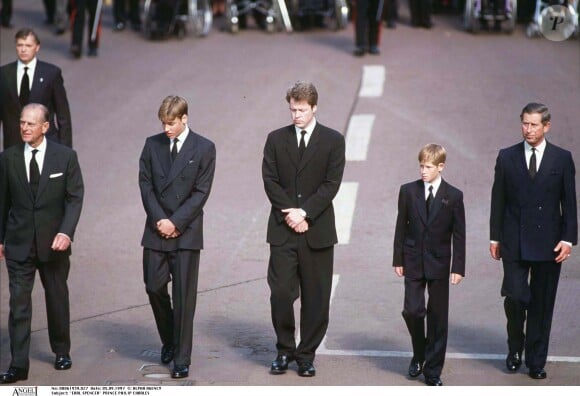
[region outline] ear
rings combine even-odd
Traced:
[[[317,109],[317,105],[313,105],[315,106],[312,106],[312,110],[313,114],[316,113]]]
[[[181,121],[183,124],[187,124],[188,120],[188,116],[189,115],[186,114],[182,115],[181,120]]]
[[[442,172],[445,166],[445,163],[440,163],[438,166],[439,173],[440,172]]]

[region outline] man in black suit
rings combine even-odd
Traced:
[[[278,357],[271,364],[271,374],[285,373],[291,360],[297,360],[299,376],[310,377],[315,375],[314,361],[315,353],[325,334],[328,326],[333,267],[333,246],[338,242],[332,201],[340,187],[345,164],[345,138],[338,132],[320,124],[315,118],[318,96],[316,89],[312,83],[298,82],[287,91],[286,100],[288,101],[293,124],[269,133],[265,144],[262,168],[262,173],[265,191],[272,206],[268,222],[267,241],[270,245],[270,256],[267,279],[271,292],[270,298],[272,319],[277,338]],[[293,303],[301,296],[300,344],[296,347]]]
[[[147,216],[142,242],[144,281],[162,343],[161,361],[166,364],[174,360],[173,378],[188,377],[191,358],[194,315],[196,304],[200,251],[203,247],[203,208],[209,196],[215,171],[216,149],[211,141],[191,131],[187,124],[188,118],[188,105],[184,98],[169,95],[162,101],[158,114],[164,131],[147,139],[140,158],[139,173],[139,183],[142,200]],[[170,299],[167,288],[168,281],[172,281],[172,291]]]
[[[421,149],[418,157],[420,165],[421,179],[401,186],[398,201],[398,213],[395,231],[393,261],[393,266],[397,275],[405,278],[405,291],[403,316],[412,339],[413,355],[408,372],[411,377],[416,377],[423,373],[427,385],[441,386],[442,382],[440,378],[444,363],[447,343],[448,327],[449,283],[450,274],[452,284],[458,284],[465,275],[465,216],[462,192],[442,179],[441,174],[445,164],[446,152],[442,145],[428,144]],[[427,287],[429,296],[427,306],[425,302],[425,291]],[[425,316],[427,333],[425,337]]]
[[[12,358],[8,371],[0,375],[0,383],[10,383],[27,379],[29,368],[30,331],[32,311],[31,297],[35,276],[38,269],[45,293],[49,338],[52,350],[56,355],[54,366],[56,370],[66,370],[72,366],[70,354],[70,319],[67,281],[70,265],[71,244],[81,212],[84,190],[81,172],[76,153],[71,149],[43,137],[49,129],[49,111],[44,105],[32,103],[23,108],[20,124],[23,143],[11,147],[0,155],[0,258],[5,257],[9,276],[10,304],[9,329]]]
[[[18,60],[3,66],[0,69],[0,120],[3,130],[3,146],[5,151],[11,146],[21,143],[19,121],[22,108],[29,103],[41,103],[49,109],[49,128],[46,134],[47,138],[72,148],[72,132],[71,119],[68,100],[64,86],[61,69],[54,65],[38,60],[37,55],[40,49],[40,41],[33,29],[23,28],[16,33],[15,37]]]
[[[572,246],[577,243],[577,206],[575,186],[575,166],[570,152],[548,142],[545,138],[551,127],[551,115],[547,107],[540,103],[528,103],[520,114],[522,134],[524,141],[500,151],[497,157],[491,199],[490,230],[490,252],[493,259],[503,259],[504,276],[501,290],[507,322],[508,344],[509,351],[505,362],[508,372],[516,372],[522,364],[522,352],[525,348],[525,362],[530,377],[536,379],[546,379],[545,365],[547,358],[552,318],[560,272],[562,263],[570,257]]]
[[[368,51],[369,54],[378,55],[380,52],[378,45],[380,37],[380,32],[383,16],[383,0],[356,0],[355,25],[355,45],[354,56],[362,56]]]
[[[411,17],[411,25],[414,27],[423,27],[428,29],[432,28],[433,24],[431,20],[431,6],[432,0],[409,0],[409,4]]]

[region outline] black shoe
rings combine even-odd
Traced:
[[[298,375],[302,377],[311,377],[315,376],[316,372],[312,362],[301,362],[303,363],[299,363],[298,371]]]
[[[4,373],[0,374],[0,384],[5,384],[14,383],[21,380],[27,380],[28,376],[28,370],[12,367],[11,367]]]
[[[506,362],[506,367],[509,372],[516,372],[520,367],[522,363],[521,357],[521,353],[517,352],[515,353],[511,353],[511,352],[507,355]]]
[[[117,22],[113,30],[117,32],[119,32],[125,30],[126,26],[124,22]]]
[[[271,363],[270,373],[273,374],[282,374],[286,372],[288,368],[288,364],[295,359],[287,355],[278,355],[276,359]]]
[[[96,57],[98,54],[98,49],[96,48],[89,48],[87,55],[90,57]]]
[[[8,21],[2,21],[1,24],[2,27],[9,29],[10,29],[14,26]]]
[[[442,386],[443,384],[439,376],[426,376],[425,379],[425,384],[429,386]]]
[[[542,368],[530,368],[528,374],[530,378],[537,379],[544,379],[548,376],[547,375],[546,371]]]
[[[131,23],[131,27],[133,31],[138,32],[140,32],[142,29],[142,27],[141,23]]]
[[[82,54],[80,47],[75,45],[72,45],[70,49],[70,52],[75,59],[80,59]]]
[[[373,45],[369,48],[369,54],[375,55],[379,55],[380,53],[380,51],[378,47],[379,46]]]
[[[364,48],[360,47],[356,47],[354,51],[353,50],[353,55],[359,57],[364,55],[365,53],[366,52]]]
[[[396,27],[396,23],[393,21],[387,21],[387,24],[386,25],[388,29],[395,29]]]
[[[408,372],[409,376],[414,378],[418,376],[423,373],[422,367],[423,363],[415,360],[416,359],[413,359],[410,364],[408,370]]]
[[[60,27],[55,29],[55,35],[59,36],[64,34],[67,31],[65,30],[67,29],[63,28]]]
[[[175,350],[173,345],[163,345],[161,352],[161,361],[163,364],[167,364],[171,362],[174,358],[174,354]]]
[[[184,378],[188,377],[189,373],[189,366],[185,365],[175,365],[172,372],[171,377],[175,379]]]
[[[58,354],[55,359],[54,368],[57,370],[67,370],[71,368],[72,366],[72,362],[71,358],[69,354]]]

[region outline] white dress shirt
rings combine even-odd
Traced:
[[[170,148],[170,154],[173,147],[175,143],[175,139],[178,139],[177,146],[177,152],[179,153],[184,142],[189,134],[189,129],[187,125],[186,126],[183,132],[172,140],[171,139]]]
[[[425,199],[426,201],[429,195],[429,187],[433,185],[433,191],[432,189],[433,197],[435,197],[440,186],[442,180],[441,176],[438,176],[432,183],[424,182],[425,190]]]
[[[300,145],[300,141],[302,136],[301,131],[305,129],[306,133],[304,136],[305,146],[307,147],[311,136],[316,125],[316,120],[314,117],[311,122],[304,128],[298,128],[296,125],[295,128],[297,139],[297,143],[298,147]]]
[[[544,139],[536,148],[535,146],[536,160],[536,171],[540,170],[539,169],[542,158],[545,151],[546,145],[546,140]],[[529,169],[530,157],[531,159],[532,153],[532,146],[525,141],[524,140],[524,144],[526,163],[526,168]]]
[[[17,62],[17,74],[16,78],[17,84],[17,92],[19,96],[20,94],[21,81],[24,74],[24,67],[28,67],[27,73],[29,77],[29,89],[32,90],[33,79],[37,63],[37,59],[36,57],[27,64],[22,63],[19,59]]]
[[[37,164],[38,164],[39,174],[42,174],[43,165],[46,152],[47,142],[45,137],[43,139],[39,146],[35,148],[31,146],[27,143],[24,146],[24,154],[25,164],[28,181],[30,181],[30,161],[32,158],[32,150],[38,150],[35,157]]]

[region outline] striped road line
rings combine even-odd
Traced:
[[[361,114],[357,115],[352,115],[349,121],[346,136],[346,161],[365,161],[367,158],[368,147],[370,142],[371,133],[375,119],[375,114]]]
[[[383,86],[385,81],[386,71],[385,67],[381,65],[364,65],[363,68],[363,72],[361,85],[359,93],[359,97],[378,97],[382,96],[383,92]]]

